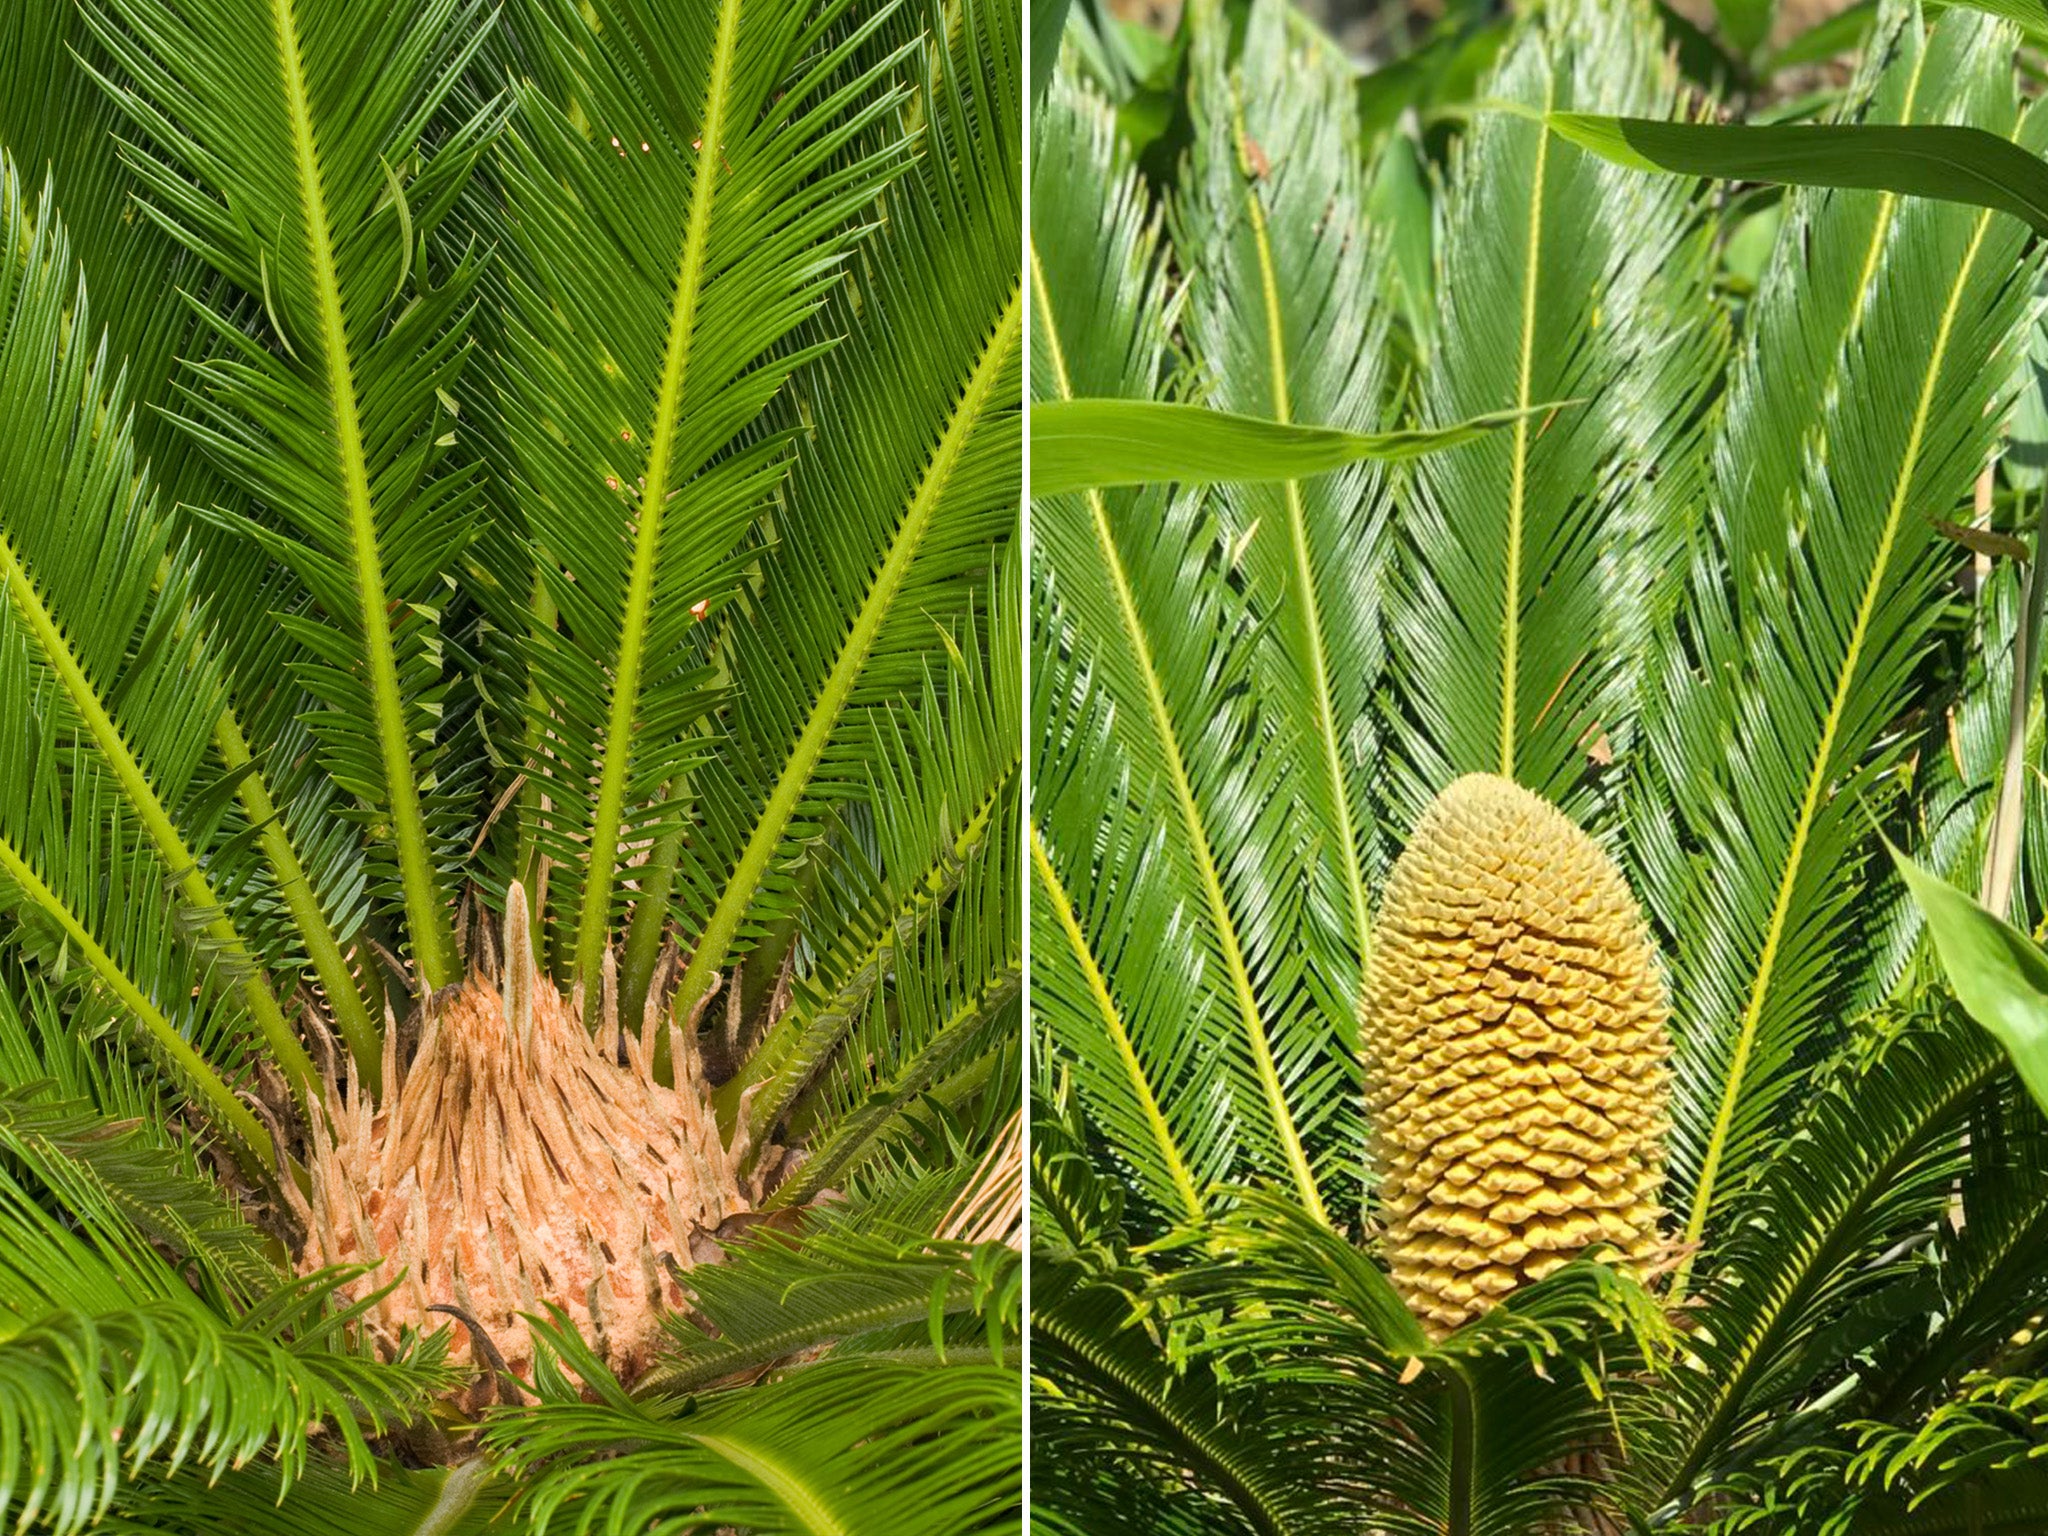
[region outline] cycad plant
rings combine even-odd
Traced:
[[[1193,5],[1171,40],[1142,37],[1082,7],[1036,122],[1029,259],[1035,399],[1151,399],[1362,435],[1516,413],[1476,443],[1294,479],[1194,476],[1040,497],[1034,504],[1032,731],[1034,1503],[1043,1529],[1077,1532],[2038,1531],[2048,1519],[2039,1327],[2048,1288],[2048,1128],[1997,1045],[1953,1003],[1884,840],[2038,932],[2044,919],[2038,679],[2013,671],[2041,485],[2036,253],[2019,218],[1915,195],[1700,182],[1595,158],[1567,114],[1974,126],[2038,154],[2048,120],[2024,99],[2013,26],[1958,7],[1884,6],[1856,55],[1774,94],[1745,72],[1703,69],[1652,8],[1557,0],[1505,24],[1458,7],[1416,53],[1363,76],[1279,0]]]
[[[0,1511],[20,1531],[998,1530],[1018,1527],[1020,574],[1015,565],[1021,386],[1019,11],[1001,3],[850,5],[838,0],[90,0],[0,12],[0,889],[9,922],[0,957]]]

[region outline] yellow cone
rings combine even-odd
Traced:
[[[1665,997],[1646,930],[1624,876],[1592,840],[1549,802],[1500,777],[1472,774],[1449,785],[1426,810],[1388,879],[1366,994],[1364,1048],[1374,1158],[1395,1285],[1433,1334],[1453,1330],[1520,1285],[1540,1278],[1599,1241],[1641,1260],[1656,1246],[1668,1084]]]

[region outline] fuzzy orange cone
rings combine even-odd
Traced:
[[[452,1357],[530,1379],[534,1350],[523,1315],[560,1306],[619,1376],[630,1383],[647,1369],[663,1310],[685,1302],[680,1276],[692,1263],[691,1241],[748,1207],[736,1169],[742,1149],[721,1144],[695,1046],[671,1018],[655,1018],[644,1034],[596,1038],[534,966],[525,894],[516,884],[508,892],[503,972],[496,982],[476,973],[428,1010],[417,1052],[400,1079],[395,1028],[385,1031],[384,1100],[341,1096],[331,1078],[308,1156],[311,1195],[300,1215],[310,1233],[299,1267],[304,1274],[329,1265],[372,1265],[345,1293],[358,1299],[396,1281],[365,1321],[378,1344],[392,1349],[407,1326],[429,1332],[460,1316]],[[677,1084],[663,1087],[652,1073],[652,1029],[668,1028]],[[471,1392],[473,1408],[490,1399],[488,1379]]]

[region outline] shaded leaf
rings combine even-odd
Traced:
[[[1196,485],[1225,481],[1290,480],[1333,470],[1364,460],[1400,461],[1458,446],[1516,420],[1557,410],[1555,403],[1483,415],[1450,427],[1366,434],[1325,427],[1294,425],[1167,401],[1076,399],[1037,402],[1031,412],[1033,498],[1089,489],[1168,482]]]
[[[1849,124],[1768,126],[1699,124],[1581,114],[1551,114],[1547,120],[1559,135],[1621,165],[1697,176],[1896,192],[1993,209],[2020,217],[2038,231],[2048,233],[2048,163],[2005,138],[1982,129],[1948,124]]]
[[[1927,873],[1893,847],[1891,856],[1925,917],[1936,950],[1965,1011],[2001,1043],[2036,1102],[2048,1111],[2048,956],[2026,935],[1989,912],[1967,895]]]

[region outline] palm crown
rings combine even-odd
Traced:
[[[0,691],[0,886],[14,923],[0,963],[6,1141],[0,1500],[32,1529],[456,1531],[495,1514],[555,1527],[971,1530],[1015,1525],[1016,1236],[1018,629],[1013,561],[1021,338],[1016,8],[773,3],[109,0],[0,18]]]
[[[1550,112],[1681,116],[1677,70],[1647,9],[1564,4],[1460,38],[1363,82],[1285,6],[1259,3],[1245,17],[1200,4],[1158,54],[1081,21],[1035,128],[1031,259],[1035,396],[1182,399],[1246,415],[1364,431],[1522,410],[1485,440],[1415,461],[1280,482],[1098,491],[1037,501],[1033,623],[1034,1015],[1043,1042],[1033,1140],[1035,1454],[1064,1468],[1033,1486],[1050,1530],[1497,1532],[1560,1529],[2033,1530],[2040,1508],[2033,1318],[2041,1298],[2042,1123],[1995,1048],[1941,996],[1877,833],[1971,884],[1984,857],[2005,728],[2020,577],[1937,526],[2019,527],[2039,470],[1992,464],[2021,381],[2035,260],[2019,223],[1975,208],[1869,192],[1706,197],[1696,184],[1605,164],[1545,129]],[[1359,1021],[1388,868],[1428,800],[1462,773],[1509,777],[1570,813],[1623,867],[1660,951],[1673,1011],[1666,1251],[1636,1278],[1596,1261],[1565,1266],[1441,1338],[1425,1332],[1386,1279],[1369,1160]],[[1960,11],[1933,22],[1889,8],[1830,110],[1844,121],[1970,123],[2039,149],[2048,121],[2017,99],[2011,31]],[[2037,779],[2013,909],[2030,926],[2043,917]]]

